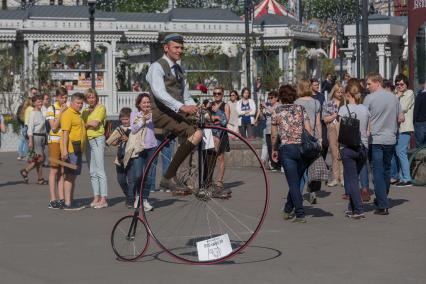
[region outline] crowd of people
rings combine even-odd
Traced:
[[[272,171],[284,171],[289,188],[287,198],[283,208],[284,219],[300,223],[306,222],[303,204],[303,192],[306,188],[311,204],[317,203],[316,193],[320,190],[325,178],[313,178],[313,172],[323,170],[329,151],[331,155],[331,179],[326,182],[328,187],[343,186],[342,198],[348,200],[347,216],[353,219],[365,219],[363,203],[370,200],[369,175],[370,167],[373,175],[376,214],[388,216],[390,206],[388,197],[390,185],[405,187],[412,185],[407,154],[413,132],[418,147],[426,143],[426,116],[422,110],[426,108],[426,89],[416,96],[409,88],[409,81],[403,74],[396,76],[395,85],[384,81],[380,74],[370,73],[364,82],[346,75],[343,82],[334,81],[330,74],[322,84],[316,79],[299,80],[295,86],[287,84],[258,97],[257,103],[252,99],[250,88],[243,88],[240,94],[235,90],[229,91],[229,102],[224,101],[225,89],[217,85],[213,90],[213,100],[197,105],[188,92],[182,69],[178,64],[183,50],[183,36],[172,34],[164,39],[164,56],[150,67],[147,77],[150,87],[149,91],[138,95],[135,102],[136,112],[127,107],[121,109],[119,115],[120,125],[106,138],[106,109],[95,90],[89,89],[84,93],[73,93],[69,102],[67,90],[63,88],[56,89],[55,100],[33,88],[28,93],[28,97],[19,108],[17,115],[22,127],[18,149],[18,160],[27,160],[27,166],[19,171],[24,181],[28,183],[30,172],[35,168],[39,185],[49,185],[49,209],[79,210],[84,208],[72,201],[77,176],[81,175],[83,154],[87,155],[93,198],[90,207],[100,209],[108,207],[108,183],[104,165],[104,152],[106,144],[118,147],[115,160],[117,180],[126,198],[125,204],[129,208],[133,208],[138,197],[142,175],[149,160],[167,133],[180,138],[179,143],[172,142],[163,149],[163,176],[159,184],[165,191],[188,192],[191,186],[180,184],[176,177],[177,170],[203,137],[203,132],[187,122],[186,117],[197,113],[202,106],[207,110],[213,123],[225,127],[251,140],[255,139],[255,128],[261,128],[263,141],[261,157],[265,167]],[[231,191],[223,187],[225,168],[225,152],[229,152],[235,136],[222,131],[213,131],[215,159],[213,164],[217,169],[216,181],[210,181],[216,187],[215,196],[220,197],[230,196]],[[152,171],[145,181],[142,194],[144,210],[149,211],[154,208],[149,201],[150,192],[155,191],[155,181],[156,171]],[[356,120],[356,146],[343,143],[340,134],[343,124]],[[309,134],[320,147],[314,159],[307,159],[301,148]],[[48,181],[43,178],[43,169],[47,165],[49,169]],[[0,116],[1,132],[5,130]],[[206,156],[207,166],[212,161]]]

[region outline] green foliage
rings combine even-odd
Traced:
[[[306,20],[316,19],[320,21],[320,31],[323,36],[334,36],[338,33],[338,29],[342,27],[345,23],[346,24],[354,23],[356,15],[356,9],[360,9],[356,1],[352,0],[302,0],[302,14]]]
[[[321,61],[321,74],[325,75],[326,74],[332,74],[333,76],[336,75],[335,66],[332,59],[326,58],[325,57],[320,59]]]
[[[346,24],[347,23],[351,23],[355,20],[356,9],[358,5],[356,5],[356,1],[350,0],[302,0],[303,6],[303,10],[308,19],[315,18],[322,20],[341,21]]]
[[[231,58],[223,54],[210,52],[210,53],[204,55],[198,54],[185,54],[182,59],[183,64],[187,72],[187,78],[190,88],[193,89],[199,83],[205,84],[208,87],[214,86],[219,84],[220,85],[227,89],[233,88],[233,82],[239,82],[240,78],[239,67],[238,63],[241,62],[241,57]],[[222,72],[225,70],[229,70],[231,72]]]
[[[152,12],[161,11],[167,8],[168,2],[167,0],[117,0],[113,1],[109,0],[97,0],[97,8],[105,11],[128,12]]]
[[[269,49],[264,46],[260,52],[260,61],[258,62],[259,70],[259,75],[262,79],[262,86],[265,91],[275,90],[279,88],[280,81],[280,77],[284,75],[284,71],[279,68],[279,63],[277,55],[275,51],[267,50]]]
[[[12,53],[10,49],[5,49],[7,50],[2,51],[0,55],[0,92],[8,92],[12,91],[14,78],[15,77],[11,76],[13,73],[14,59],[12,55]]]
[[[177,7],[184,8],[203,8],[209,5],[208,1],[200,0],[177,0]]]

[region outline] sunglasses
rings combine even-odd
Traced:
[[[214,94],[215,96],[218,95],[222,95],[222,93],[220,92],[213,92],[213,96]]]
[[[397,83],[396,86],[405,86],[405,83]]]

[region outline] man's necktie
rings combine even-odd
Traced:
[[[176,65],[172,65],[174,66],[172,67],[175,73],[175,76],[177,80],[178,80],[182,87],[183,89],[184,87],[184,79],[183,72],[181,68],[178,64],[174,64]]]

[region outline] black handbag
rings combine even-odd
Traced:
[[[346,103],[346,106],[349,117],[340,117],[340,126],[339,131],[338,142],[349,148],[355,149],[359,148],[361,143],[360,128],[360,121],[356,118],[356,114],[352,116],[348,106]]]
[[[303,159],[309,161],[309,162],[313,161],[317,158],[318,158],[321,152],[321,146],[318,142],[318,139],[312,135],[305,129],[304,124],[304,107],[302,111],[303,123],[303,129],[302,133],[301,138],[300,152]],[[315,117],[314,128],[316,125],[316,115],[315,113]]]

